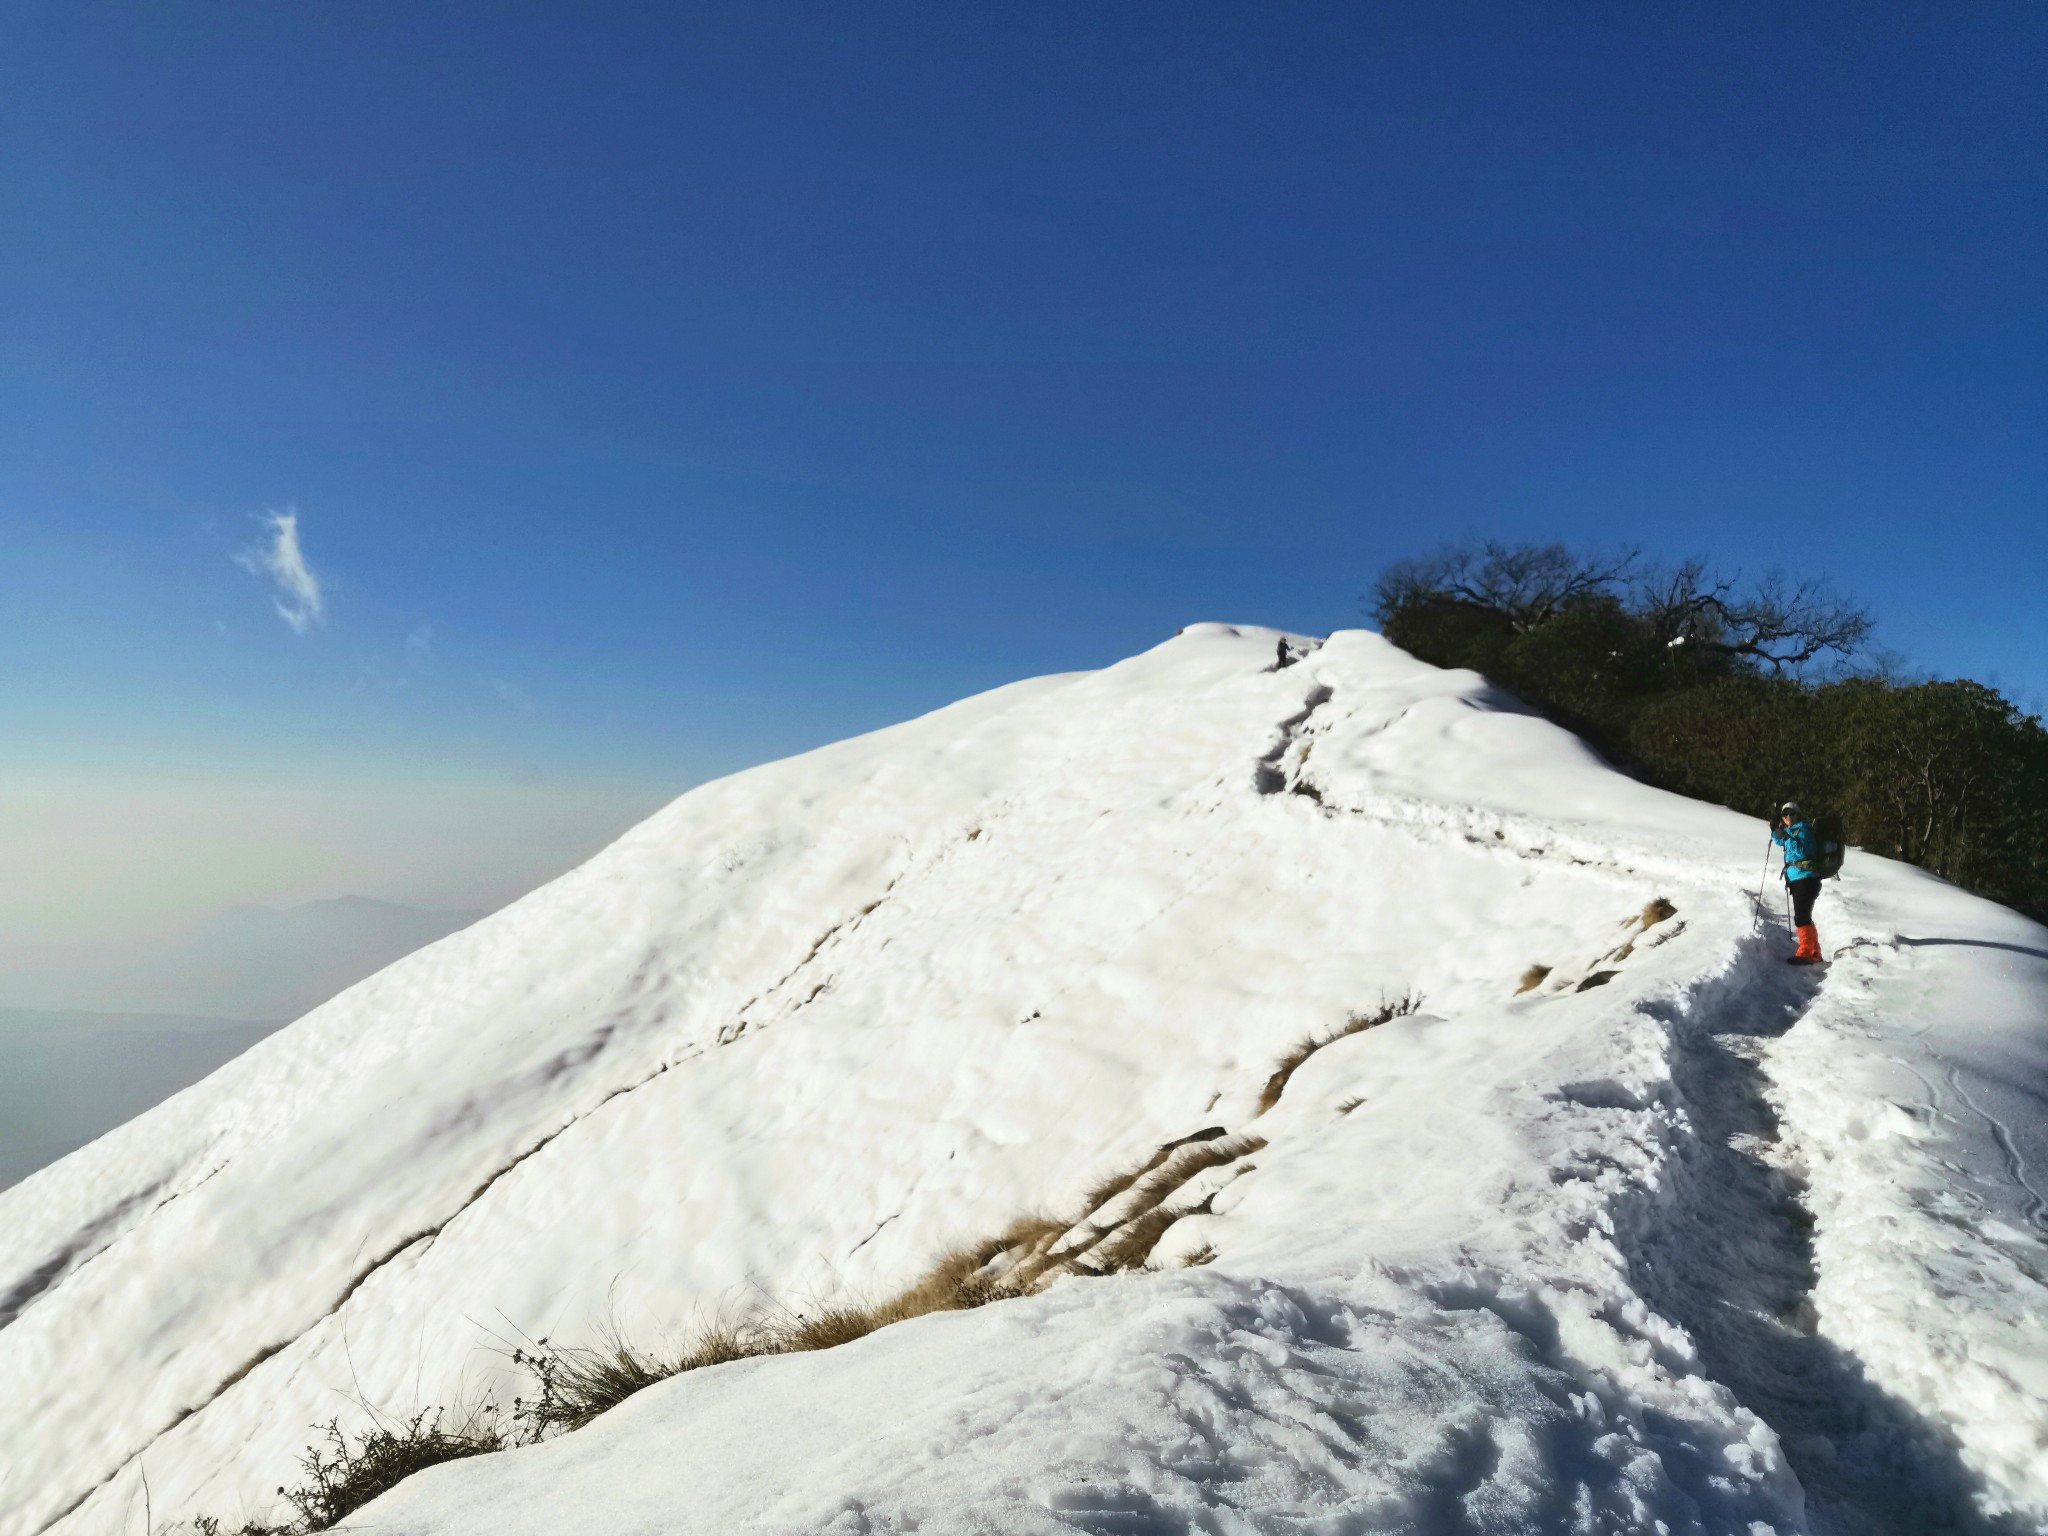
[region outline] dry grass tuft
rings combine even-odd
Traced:
[[[1070,1227],[1055,1219],[1033,1216],[1017,1220],[999,1236],[945,1253],[910,1287],[880,1302],[848,1302],[810,1314],[768,1311],[757,1315],[740,1329],[728,1331],[729,1351],[701,1364],[756,1355],[808,1352],[851,1343],[892,1324],[935,1313],[966,1310],[1024,1294],[1048,1266],[1045,1250]],[[999,1273],[989,1273],[989,1265],[1007,1253],[1013,1262]]]
[[[1640,913],[1622,921],[1620,925],[1624,929],[1633,927],[1645,930],[1675,915],[1677,908],[1665,897],[1660,895],[1646,904]]]
[[[1260,1093],[1255,1114],[1261,1115],[1277,1104],[1287,1083],[1295,1071],[1329,1040],[1338,1037],[1333,1035],[1329,1037],[1304,1036],[1295,1042],[1281,1058]]]
[[[1352,1014],[1344,1025],[1324,1036],[1307,1036],[1298,1041],[1281,1059],[1259,1095],[1255,1116],[1267,1112],[1278,1102],[1293,1073],[1315,1053],[1335,1041],[1416,1012],[1421,1002],[1420,996],[1404,995],[1400,1000],[1384,1002],[1373,1012]]]
[[[1179,1214],[1157,1205],[1121,1225],[1108,1237],[1075,1262],[1085,1272],[1104,1274],[1132,1270],[1142,1266],[1159,1240],[1179,1218]]]
[[[807,1312],[767,1305],[737,1319],[722,1319],[697,1334],[677,1356],[664,1359],[639,1352],[611,1333],[597,1348],[575,1349],[546,1344],[513,1356],[535,1376],[539,1390],[533,1401],[515,1400],[515,1412],[532,1439],[579,1428],[640,1390],[684,1372],[744,1359],[829,1349],[854,1342],[890,1324],[937,1312],[965,1310],[1024,1293],[1045,1268],[1044,1252],[1069,1226],[1049,1218],[1026,1217],[984,1243],[947,1252],[909,1288],[880,1302],[852,1301]],[[987,1266],[1004,1253],[1018,1256],[1009,1268],[991,1276]]]
[[[884,1316],[884,1306],[849,1305],[825,1309],[812,1318],[799,1314],[777,1324],[773,1330],[773,1347],[763,1353],[798,1353],[832,1348],[864,1338],[895,1318]]]
[[[1173,1150],[1170,1146],[1160,1148],[1146,1161],[1122,1172],[1105,1177],[1089,1188],[1082,1198],[1082,1215],[1083,1219],[1121,1195],[1142,1177],[1156,1169],[1167,1160]]]
[[[1517,990],[1517,995],[1531,991],[1540,985],[1552,972],[1552,966],[1538,964],[1529,966],[1522,975]]]
[[[1183,1217],[1209,1211],[1210,1199],[1172,1207],[1170,1199],[1203,1172],[1243,1160],[1267,1145],[1263,1138],[1211,1126],[1159,1147],[1145,1160],[1090,1187],[1077,1222],[1028,1215],[985,1241],[944,1252],[912,1285],[880,1302],[848,1301],[804,1313],[770,1304],[702,1327],[673,1357],[643,1353],[609,1327],[594,1347],[568,1348],[541,1340],[533,1350],[515,1349],[512,1356],[538,1383],[535,1397],[513,1399],[511,1431],[480,1418],[460,1431],[442,1430],[437,1416],[423,1413],[399,1428],[374,1430],[353,1445],[330,1423],[327,1447],[314,1447],[303,1460],[311,1481],[297,1491],[278,1490],[299,1510],[291,1527],[248,1526],[237,1536],[302,1536],[325,1528],[419,1468],[576,1430],[645,1388],[682,1373],[752,1358],[829,1349],[858,1341],[886,1326],[935,1313],[965,1310],[1029,1294],[1054,1275],[1104,1275],[1146,1267],[1164,1235]],[[1325,1045],[1417,1011],[1421,998],[1406,996],[1350,1018],[1327,1035],[1303,1037],[1283,1058],[1259,1097],[1260,1114],[1276,1104],[1295,1070]],[[1206,1242],[1179,1259],[1184,1266],[1206,1265],[1216,1254]],[[1090,1220],[1117,1202],[1126,1214],[1104,1225]],[[195,1536],[222,1536],[219,1521],[200,1519]],[[1548,968],[1531,968],[1524,991],[1548,974]],[[1364,1101],[1355,1097],[1338,1108],[1345,1115]],[[833,936],[821,936],[813,955]]]
[[[1655,948],[1675,938],[1686,931],[1687,923],[1680,921],[1643,941],[1648,947]]]
[[[1253,1135],[1186,1141],[1169,1146],[1153,1168],[1128,1184],[1133,1209],[1112,1227],[1091,1231],[1087,1239],[1048,1259],[1029,1276],[1032,1282],[1055,1270],[1098,1276],[1134,1269],[1144,1264],[1164,1233],[1188,1211],[1167,1209],[1165,1201],[1203,1171],[1229,1164],[1265,1147],[1264,1139]]]
[[[726,1350],[746,1348],[734,1329],[715,1328],[699,1338],[681,1357],[668,1361],[640,1353],[608,1329],[602,1344],[588,1348],[564,1348],[542,1342],[534,1351],[514,1350],[513,1361],[526,1367],[535,1379],[536,1395],[531,1400],[515,1398],[514,1411],[535,1440],[552,1431],[577,1429],[641,1390],[686,1369],[717,1362],[711,1355],[738,1358]]]
[[[727,1363],[762,1353],[758,1341],[750,1336],[747,1330],[735,1324],[723,1321],[699,1333],[690,1346],[674,1363],[674,1373]]]
[[[997,1237],[943,1255],[920,1280],[886,1304],[893,1321],[937,1311],[964,1310],[1023,1293],[1047,1265],[1046,1253],[1054,1242],[1069,1230],[1068,1224],[1049,1217],[1031,1216],[1019,1219]],[[988,1274],[989,1266],[1004,1255],[1013,1255],[1013,1263],[999,1274]]]
[[[1265,1146],[1258,1136],[1228,1137],[1219,1126],[1162,1147],[1142,1165],[1095,1186],[1084,1218],[1126,1191],[1134,1194],[1135,1214],[1055,1257],[1054,1245],[1077,1225],[1040,1215],[1021,1218],[995,1237],[944,1253],[911,1286],[879,1303],[848,1302],[805,1313],[769,1306],[722,1318],[695,1333],[673,1357],[642,1353],[609,1326],[596,1346],[576,1349],[540,1341],[532,1350],[514,1349],[512,1357],[538,1384],[534,1397],[513,1399],[511,1430],[481,1419],[459,1431],[443,1430],[436,1415],[423,1413],[395,1430],[378,1429],[352,1444],[330,1423],[327,1447],[314,1447],[303,1460],[310,1482],[296,1490],[279,1489],[300,1514],[290,1527],[247,1526],[236,1536],[301,1536],[327,1528],[414,1471],[447,1460],[492,1452],[578,1429],[647,1387],[686,1372],[746,1359],[827,1349],[857,1341],[889,1325],[938,1312],[962,1311],[1027,1294],[1052,1274],[1106,1274],[1143,1267],[1167,1230],[1186,1212],[1166,1209],[1167,1198],[1204,1170],[1230,1163]],[[1407,1003],[1347,1026],[1342,1035],[1413,1008]],[[193,1526],[195,1536],[225,1536],[219,1521],[202,1517]],[[1180,1261],[1188,1266],[1210,1262],[1215,1251],[1206,1244]]]

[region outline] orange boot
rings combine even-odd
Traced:
[[[1794,956],[1790,957],[1790,964],[1819,964],[1823,958],[1818,939],[1817,928],[1809,923],[1797,927],[1798,946]]]

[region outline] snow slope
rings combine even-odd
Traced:
[[[312,1427],[517,1391],[509,1343],[593,1340],[608,1323],[649,1344],[763,1293],[799,1306],[900,1288],[942,1251],[1038,1211],[1074,1216],[1089,1185],[1173,1140],[1216,1130],[1262,1144],[1191,1182],[1145,1273],[1059,1279],[1035,1296],[899,1324],[834,1350],[721,1365],[656,1385],[573,1435],[420,1473],[349,1522],[387,1532],[1902,1530],[2048,1528],[2048,1298],[2041,1101],[2048,932],[1908,869],[1861,857],[1821,906],[1826,975],[1780,966],[1785,937],[1754,905],[1761,826],[1633,783],[1472,675],[1428,668],[1362,631],[1316,643],[1208,624],[1102,673],[1036,680],[691,792],[573,874],[347,991],[197,1086],[0,1196],[0,1536],[271,1515]],[[1317,1050],[1263,1115],[1258,1094],[1292,1042],[1409,994],[1420,1010]]]

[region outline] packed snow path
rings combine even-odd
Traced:
[[[1472,676],[1427,668],[1362,631],[1316,641],[1208,624],[1103,673],[1022,683],[893,729],[697,789],[571,876],[359,986],[133,1124],[0,1196],[0,1536],[128,1532],[196,1517],[271,1518],[317,1422],[362,1424],[520,1390],[505,1344],[592,1341],[609,1322],[648,1346],[757,1294],[799,1305],[900,1288],[947,1248],[1047,1213],[1077,1255],[1122,1243],[1131,1204],[1086,1211],[1082,1192],[1166,1149],[1168,1179],[1145,1273],[1060,1276],[1027,1298],[903,1323],[831,1351],[718,1365],[654,1386],[572,1435],[419,1474],[350,1521],[383,1532],[895,1532],[2040,1530],[2048,1519],[2048,1265],[2041,1232],[2048,933],[1911,870],[1860,857],[1822,904],[1829,973],[1789,972],[1752,902],[1761,826],[1633,783]],[[1419,1009],[1347,1035],[1346,1021],[1411,996]],[[1321,1042],[1276,1089],[1276,1065],[1302,1037]]]
[[[1916,1412],[1871,1381],[1860,1361],[1817,1330],[1812,1219],[1802,1202],[1803,1184],[1778,1161],[1783,1139],[1769,1093],[1765,1051],[1803,1018],[1823,985],[1823,975],[1776,964],[1793,940],[1781,924],[1766,921],[1773,939],[1735,985],[1694,1023],[1677,1029],[1672,1081],[1697,1131],[1677,1170],[1686,1215],[1684,1241],[1650,1240],[1638,1266],[1646,1299],[1690,1331],[1704,1367],[1774,1428],[1806,1491],[1808,1519],[1820,1536],[1905,1536],[1938,1531],[2022,1531],[2028,1523],[1985,1515],[1968,1498],[1973,1479],[1950,1443]]]

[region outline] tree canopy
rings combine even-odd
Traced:
[[[1479,671],[1587,739],[1624,768],[1666,788],[1763,816],[1788,797],[1840,811],[1852,843],[1909,861],[2037,917],[2048,918],[2048,730],[1992,689],[1973,681],[1904,681],[1840,670],[1869,642],[1871,616],[1820,579],[1770,569],[1745,582],[1722,576],[1697,559],[1660,567],[1633,548],[1587,555],[1558,544],[1513,544],[1462,542],[1386,568],[1371,595],[1372,610],[1388,639],[1429,662]]]

